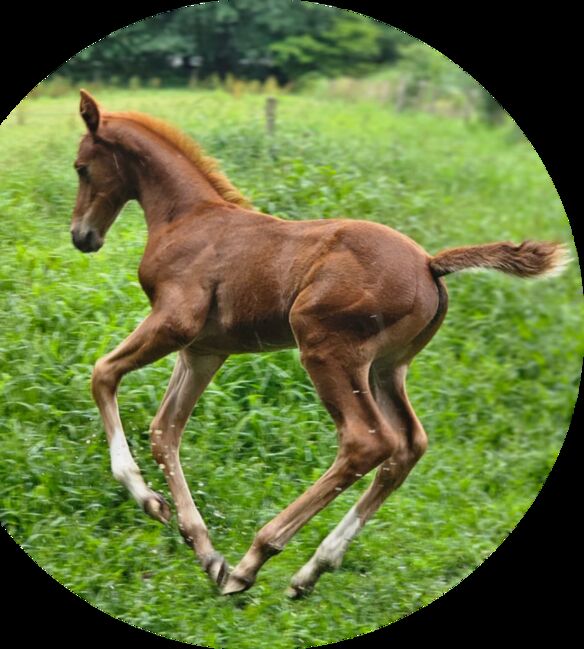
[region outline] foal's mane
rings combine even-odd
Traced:
[[[164,120],[137,112],[129,111],[107,113],[104,117],[124,119],[138,124],[160,137],[173,146],[188,159],[195,164],[217,192],[227,201],[248,208],[252,207],[250,201],[241,194],[224,174],[220,171],[218,162],[213,157],[207,156],[199,144],[190,137]]]

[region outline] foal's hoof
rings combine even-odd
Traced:
[[[245,578],[235,576],[233,573],[227,579],[221,591],[221,595],[229,595],[245,591],[251,587],[254,582]]]
[[[300,579],[296,577],[291,580],[291,582],[286,592],[287,596],[292,599],[299,599],[308,596],[312,592],[317,578],[309,579]]]
[[[309,595],[312,591],[317,581],[322,573],[329,569],[328,564],[321,562],[310,561],[292,577],[289,587],[286,592],[287,596],[293,599],[298,599]]]
[[[150,496],[144,501],[143,506],[144,511],[152,518],[166,525],[170,521],[171,515],[171,510],[165,499],[159,493],[152,492],[152,495]]]
[[[203,565],[205,571],[213,582],[221,588],[229,576],[229,566],[223,556],[218,552],[213,552],[212,554],[205,558]]]
[[[309,595],[312,590],[312,587],[304,587],[297,585],[291,584],[286,591],[286,595],[291,599],[299,599]]]

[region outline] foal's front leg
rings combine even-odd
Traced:
[[[216,584],[221,585],[227,575],[228,567],[222,555],[215,551],[211,543],[206,525],[194,502],[183,473],[179,455],[181,437],[190,414],[198,399],[224,361],[226,357],[213,355],[195,356],[184,349],[179,356],[167,390],[157,414],[151,426],[151,440],[153,456],[164,472],[176,507],[180,532],[187,543],[195,552],[201,564],[209,576]]]
[[[167,523],[170,517],[170,510],[163,497],[149,488],[145,483],[129,449],[120,418],[116,396],[117,388],[122,377],[129,372],[153,362],[180,348],[183,343],[182,333],[174,329],[165,312],[152,312],[125,341],[118,346],[114,351],[100,359],[95,366],[92,378],[92,392],[101,414],[106,432],[110,450],[112,472],[115,478],[125,486],[147,514],[163,523]]]

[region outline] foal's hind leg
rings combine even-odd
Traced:
[[[351,541],[380,507],[387,497],[400,486],[416,463],[420,459],[427,447],[427,436],[412,408],[405,391],[405,375],[408,368],[404,365],[396,369],[386,369],[382,372],[373,371],[373,386],[376,400],[380,407],[386,420],[399,436],[399,445],[394,454],[381,464],[373,481],[356,505],[350,510],[333,532],[326,537],[312,557],[292,579],[288,594],[292,597],[298,597],[310,591],[323,572],[336,570],[341,564],[345,553]]]
[[[384,420],[397,435],[398,443],[394,453],[382,463],[373,482],[358,502],[335,529],[321,544],[311,559],[292,579],[289,595],[296,597],[310,590],[324,571],[336,569],[340,565],[350,542],[379,508],[390,493],[399,487],[427,448],[427,436],[408,399],[405,387],[405,379],[409,362],[432,338],[440,326],[446,314],[448,298],[446,289],[442,281],[427,277],[428,281],[417,284],[417,308],[410,314],[414,319],[413,323],[403,322],[407,325],[402,328],[402,334],[393,338],[393,349],[398,351],[398,356],[401,360],[397,362],[382,358],[373,363],[369,379],[378,405],[383,414]],[[409,333],[418,329],[419,333],[411,339]]]
[[[187,543],[195,552],[203,567],[214,582],[220,585],[227,574],[227,565],[223,557],[212,546],[206,526],[194,502],[184,476],[179,456],[179,450],[182,434],[190,414],[198,399],[211,380],[215,373],[225,360],[224,356],[194,356],[184,349],[179,356],[166,393],[156,416],[151,425],[151,440],[153,456],[163,470],[175,503],[180,532]]]
[[[223,590],[224,595],[245,590],[252,585],[261,566],[272,556],[280,551],[297,531],[344,490],[365,474],[393,454],[396,447],[395,435],[385,422],[377,405],[367,390],[369,365],[360,356],[360,348],[358,342],[346,340],[341,348],[309,349],[300,345],[302,361],[311,377],[321,398],[334,420],[338,430],[340,447],[334,463],[322,477],[299,498],[260,530],[247,553],[231,574]]]

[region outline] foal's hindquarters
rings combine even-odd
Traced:
[[[365,255],[362,235],[351,236],[350,229],[309,275],[310,279],[293,304],[290,314],[290,321],[300,352],[301,360],[336,426],[339,446],[337,456],[329,470],[300,497],[260,530],[248,552],[230,575],[221,592],[227,594],[242,591],[252,585],[260,568],[270,557],[279,552],[299,529],[338,495],[375,467],[380,467],[370,487],[337,527],[321,544],[312,558],[293,578],[288,594],[298,596],[309,591],[323,572],[338,567],[350,541],[381,505],[387,496],[402,483],[427,446],[427,436],[407,397],[404,380],[410,361],[429,341],[440,326],[447,309],[447,292],[441,280],[436,280],[430,271],[428,255],[412,241],[389,229],[375,226],[376,238],[368,240]]]

